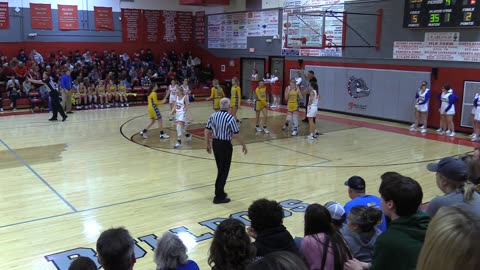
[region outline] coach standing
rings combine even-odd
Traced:
[[[73,113],[72,110],[72,95],[73,89],[72,84],[72,80],[69,69],[68,71],[67,69],[64,74],[61,78],[60,84],[62,99],[62,106],[67,113]]]
[[[243,148],[242,150],[244,154],[247,154],[247,148],[242,138],[239,134],[239,130],[235,118],[228,113],[230,106],[230,101],[227,97],[220,100],[220,110],[211,115],[206,125],[205,132],[206,149],[209,154],[211,154],[213,148],[215,158],[218,172],[215,184],[215,196],[213,200],[214,204],[228,203],[230,200],[224,190],[230,167],[232,158],[233,147],[231,142],[234,136],[240,142]],[[212,142],[210,142],[210,137],[213,137]]]

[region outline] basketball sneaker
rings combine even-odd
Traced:
[[[263,131],[265,134],[269,134],[271,132],[266,128],[268,127],[264,127],[263,130]]]
[[[284,124],[282,127],[282,131],[288,129],[288,125]]]
[[[160,139],[166,139],[170,138],[170,136],[164,133],[165,134],[160,134],[159,138],[160,136]]]
[[[415,128],[415,124],[414,123],[409,127],[411,128]]]
[[[477,137],[475,133],[473,137],[472,135],[471,141],[474,142],[478,142],[479,140],[478,135]]]
[[[174,147],[176,149],[178,149],[182,147],[183,145],[181,143],[177,142]]]
[[[421,131],[421,133],[427,133],[427,129],[426,128],[422,128]]]
[[[140,132],[140,134],[143,138],[144,139],[148,139],[148,137],[146,133],[147,132],[142,132],[144,131]]]
[[[477,134],[473,133],[468,136],[472,138],[475,137],[477,136],[475,135]]]
[[[255,127],[256,132],[262,132],[262,128],[261,128],[257,126],[256,129]]]
[[[447,134],[449,137],[455,137],[456,133],[455,132],[451,132]]]
[[[305,139],[310,140],[314,140],[315,139],[313,135],[311,134],[307,136],[306,135]]]
[[[409,131],[414,132],[418,131],[416,130],[418,129],[414,127],[410,127]]]
[[[295,128],[291,134],[293,136],[297,136],[298,134],[298,130],[296,129]]]
[[[451,130],[448,130],[444,133],[447,135],[451,134]]]
[[[437,133],[443,135],[444,133],[443,129],[440,128],[436,130]]]

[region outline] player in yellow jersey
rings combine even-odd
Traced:
[[[105,107],[107,102],[106,89],[103,80],[100,80],[98,86],[96,87],[97,93],[99,100],[100,108],[104,108],[104,105]]]
[[[88,107],[89,109],[94,107],[97,108],[98,108],[97,101],[97,96],[95,86],[93,83],[91,83],[87,90],[88,104],[89,104]]]
[[[127,91],[126,82],[125,80],[121,80],[117,88],[118,89],[117,93],[117,97],[120,103],[120,106],[123,107],[123,106],[127,107],[129,106],[127,96]]]
[[[107,101],[107,107],[110,107],[110,104],[111,102],[113,106],[115,101],[117,97],[117,87],[114,83],[113,80],[110,80],[108,85],[107,88],[107,95],[106,93]]]
[[[76,98],[76,108],[77,110],[85,108],[87,105],[87,89],[84,83],[80,83],[77,91]]]
[[[290,85],[286,87],[285,91],[285,95],[284,97],[287,102],[287,110],[288,110],[285,124],[282,128],[282,130],[288,130],[289,122],[293,121],[293,125],[292,136],[298,136],[298,130],[299,122],[298,117],[299,105],[299,101],[303,99],[302,94],[300,90],[296,85],[295,79],[290,80]]]
[[[216,112],[217,111],[220,109],[220,99],[224,97],[225,97],[225,95],[223,89],[219,84],[219,81],[215,79],[212,84],[213,84],[213,87],[211,89],[211,96],[205,100],[213,100],[213,108]]]
[[[259,80],[259,86],[256,88],[255,93],[255,104],[254,109],[256,113],[256,132],[262,132],[262,131],[266,134],[270,133],[267,127],[267,119],[268,115],[267,104],[267,93],[264,81],[263,80]],[[264,117],[263,130],[260,126],[260,112],[262,112]]]
[[[168,139],[169,135],[165,134],[163,130],[163,123],[161,114],[158,105],[159,105],[166,102],[162,101],[159,101],[158,98],[157,93],[158,87],[156,83],[151,83],[149,87],[148,94],[149,92],[148,99],[148,114],[151,121],[140,133],[140,134],[144,139],[148,139],[147,133],[148,129],[154,125],[155,121],[157,121],[157,124],[160,131],[160,139]]]
[[[232,82],[230,102],[230,114],[235,118],[237,123],[241,122],[237,116],[237,112],[240,106],[241,98],[241,89],[239,85],[239,81],[238,78],[234,77],[233,79],[232,77]]]

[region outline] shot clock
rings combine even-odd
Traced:
[[[457,27],[480,27],[480,0],[405,0],[404,25],[403,23],[404,28],[434,28]]]

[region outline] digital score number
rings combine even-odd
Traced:
[[[455,27],[471,27],[480,26],[480,0],[406,0],[405,5],[404,22],[403,26],[406,28],[432,28]]]

